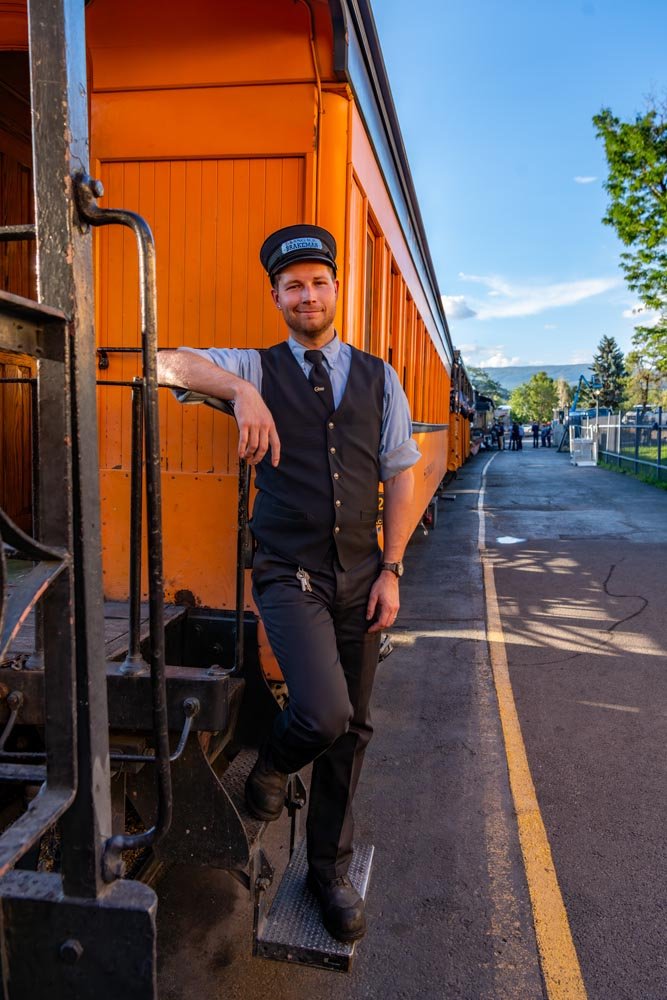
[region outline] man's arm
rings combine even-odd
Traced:
[[[239,457],[244,459],[251,465],[257,465],[270,447],[272,465],[277,467],[280,457],[280,443],[273,418],[257,389],[249,382],[225,370],[206,358],[189,351],[168,350],[158,352],[158,379],[161,383],[221,399],[233,401],[235,417],[239,428]]]
[[[384,534],[384,562],[400,562],[412,530],[410,517],[414,490],[414,478],[412,466],[384,482],[383,530]],[[391,626],[395,620],[400,606],[399,593],[399,580],[392,571],[383,570],[374,583],[369,596],[366,619],[371,620],[377,613],[377,619],[367,630],[371,633],[380,631]]]

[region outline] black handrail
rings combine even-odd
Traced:
[[[129,643],[127,656],[121,669],[126,674],[145,673],[149,668],[141,653],[140,644],[141,614],[141,579],[142,499],[143,437],[143,380],[138,377],[133,380],[132,393],[131,469],[130,484],[131,497],[130,508],[130,559],[129,574],[130,578],[129,597]]]
[[[248,565],[249,547],[248,511],[249,503],[250,475],[251,469],[245,460],[239,458],[238,497],[237,539],[236,594],[235,639],[234,673],[240,676],[243,672],[244,661],[245,583],[245,571]]]
[[[170,828],[172,812],[172,796],[165,668],[164,607],[162,551],[161,481],[157,379],[157,308],[155,246],[152,233],[146,221],[138,214],[125,210],[100,208],[95,200],[104,194],[102,183],[82,173],[75,178],[75,194],[78,212],[81,218],[92,226],[121,225],[131,229],[136,237],[139,262],[145,454],[149,603],[150,659],[158,797],[156,823],[150,830],[134,835],[119,835],[109,838],[105,846],[104,863],[105,878],[110,882],[122,872],[121,853],[126,850],[149,847],[158,842]]]

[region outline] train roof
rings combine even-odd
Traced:
[[[454,350],[414,185],[369,0],[328,0],[334,29],[334,65],[336,73],[351,86],[374,149],[398,218],[438,328],[442,348],[450,364],[454,361]]]

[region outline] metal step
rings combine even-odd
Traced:
[[[305,838],[297,848],[287,867],[268,915],[259,930],[255,944],[255,954],[268,959],[290,962],[341,972],[350,971],[356,944],[345,944],[332,937],[322,924],[319,905],[315,897],[305,884],[308,870]],[[373,845],[356,845],[348,875],[358,892],[365,900],[369,882],[374,850]]]
[[[260,836],[266,826],[265,822],[252,816],[248,811],[245,801],[245,785],[246,779],[256,760],[258,752],[256,748],[242,748],[220,777],[220,781],[232,802],[244,826],[251,854],[259,842]]]

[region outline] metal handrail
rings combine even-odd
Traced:
[[[149,596],[150,664],[156,756],[156,773],[158,790],[157,817],[154,827],[140,834],[114,836],[107,840],[104,851],[104,877],[110,882],[122,872],[121,853],[126,850],[149,847],[158,842],[170,828],[172,812],[172,796],[166,690],[161,517],[161,481],[157,379],[157,309],[155,247],[152,233],[146,221],[136,213],[124,210],[99,208],[96,199],[104,194],[102,183],[82,173],[76,176],[74,189],[78,213],[83,220],[93,226],[120,225],[131,229],[136,239],[139,259],[141,334],[143,369],[143,396],[147,514]]]
[[[19,224],[0,227],[0,242],[30,241],[36,239],[36,228],[34,224],[30,223],[26,224]]]
[[[13,729],[24,702],[24,696],[22,692],[17,690],[10,693],[7,700],[11,713],[0,737],[0,764],[7,762],[30,763],[43,762],[46,758],[46,753],[42,751],[5,751],[4,747]],[[175,751],[170,754],[170,763],[175,762],[181,757],[191,731],[194,718],[199,714],[201,706],[199,700],[194,697],[189,697],[184,700],[183,705],[184,720],[180,736]],[[140,763],[153,764],[158,760],[155,754],[131,754],[110,752],[109,756],[112,763]]]
[[[129,637],[128,652],[122,668],[123,673],[130,675],[147,672],[148,666],[142,655],[140,646],[141,608],[141,579],[142,495],[143,439],[143,380],[137,377],[133,380],[132,393],[131,465],[130,484],[130,556],[129,621],[128,625]]]

